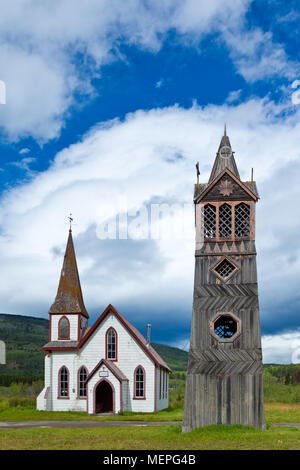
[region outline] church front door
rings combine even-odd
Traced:
[[[96,386],[95,397],[95,413],[107,413],[112,412],[114,411],[113,396],[113,389],[111,385],[108,381],[104,380],[103,380]]]

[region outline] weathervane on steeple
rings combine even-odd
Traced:
[[[199,185],[199,179],[200,173],[199,166],[199,162],[196,163],[197,178],[197,185]]]
[[[71,212],[68,218],[70,223],[70,229],[69,229],[71,232],[72,228],[72,223],[73,221],[72,214]]]

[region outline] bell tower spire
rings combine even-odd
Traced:
[[[229,138],[227,135],[226,122],[224,128],[224,134],[221,139],[220,144],[216,156],[212,171],[209,180],[209,184],[227,167],[236,177],[240,179],[238,169],[234,157],[234,153],[232,150]]]

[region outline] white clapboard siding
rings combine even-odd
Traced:
[[[96,371],[93,377],[89,380],[87,390],[87,399],[78,399],[78,372],[81,367],[85,366],[89,374],[105,356],[105,339],[107,330],[112,326],[117,334],[117,359],[114,363],[128,380],[120,380],[108,369],[106,380],[113,386],[115,399],[115,408],[113,412],[117,413],[121,410],[126,411],[133,411],[150,412],[168,407],[168,393],[160,399],[160,367],[155,367],[154,363],[132,336],[125,326],[121,323],[114,313],[110,313],[102,322],[82,347],[75,351],[54,351],[45,357],[45,387],[39,396],[37,402],[38,409],[50,408],[55,411],[61,410],[86,411],[90,414],[94,413],[94,394],[96,384],[101,380],[100,371]],[[134,399],[134,372],[138,366],[144,367],[145,375],[145,399]],[[59,378],[59,371],[63,365],[69,370],[69,398],[59,398],[58,390]],[[77,340],[78,315],[69,315],[71,330],[71,339]],[[57,340],[58,336],[57,327],[60,315],[52,315],[52,341]],[[167,379],[168,375],[164,369],[163,372]],[[156,384],[156,400],[155,397],[155,382]]]
[[[67,317],[70,323],[70,340],[75,341],[79,340],[78,339],[78,315],[76,314],[70,314],[60,315],[54,314],[56,315],[51,315],[51,341],[56,341],[59,339],[58,336],[58,326],[59,320],[63,317]]]

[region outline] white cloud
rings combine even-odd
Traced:
[[[300,70],[299,64],[288,58],[283,45],[279,43],[274,43],[271,31],[265,32],[258,28],[247,30],[245,23],[237,27],[231,28],[224,28],[223,33],[223,37],[226,43],[229,48],[230,54],[236,66],[238,71],[248,82],[252,83],[258,80],[268,79],[275,77],[287,78],[291,80],[296,77]]]
[[[30,152],[30,149],[28,148],[23,148],[19,151],[19,155],[20,153],[21,155],[26,154]]]
[[[263,363],[277,363],[281,364],[298,363],[300,362],[300,331],[296,331],[292,333],[281,334],[275,335],[267,335],[262,337],[263,359]]]
[[[227,103],[233,103],[239,100],[240,96],[242,92],[242,89],[238,89],[240,90],[234,90],[230,92],[226,100]]]
[[[27,170],[25,171],[30,172],[31,171],[29,167],[30,163],[32,163],[36,161],[36,158],[34,157],[25,157],[19,161],[15,161],[10,163],[10,165],[17,167],[22,170]]]
[[[23,137],[31,136],[41,143],[58,136],[65,121],[70,107],[76,104],[75,94],[91,98],[96,93],[91,84],[93,77],[101,77],[101,66],[113,60],[125,60],[120,51],[120,44],[129,44],[155,52],[159,50],[169,30],[176,30],[179,40],[199,48],[199,42],[208,33],[217,32],[226,43],[239,72],[249,81],[277,75],[290,77],[298,68],[288,60],[282,45],[273,43],[271,34],[257,29],[247,31],[244,17],[252,0],[238,0],[234,2],[194,0],[154,0],[148,3],[137,0],[114,0],[75,2],[71,0],[63,0],[53,9],[52,3],[48,0],[38,4],[32,0],[15,0],[13,6],[2,1],[0,21],[0,76],[7,86],[7,104],[1,108],[0,125],[9,139],[15,141]]]
[[[165,80],[161,79],[160,80],[156,82],[155,87],[157,88],[161,88],[163,85],[164,81]]]

